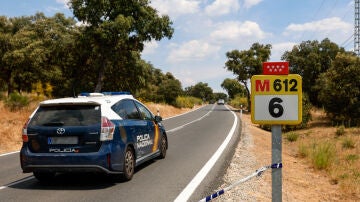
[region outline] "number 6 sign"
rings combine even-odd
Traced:
[[[274,124],[279,125],[283,124],[290,125],[296,125],[301,123],[302,119],[302,79],[300,75],[294,74],[287,75],[254,75],[251,79],[251,117],[253,123],[262,124]]]

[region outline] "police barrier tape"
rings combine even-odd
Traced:
[[[219,191],[200,200],[198,201],[201,202],[207,202],[225,193],[225,192],[230,190],[236,186],[242,183],[247,181],[252,178],[256,176],[261,176],[263,172],[270,168],[273,169],[282,168],[282,163],[276,163],[271,165],[262,167],[250,175],[244,178],[237,181],[231,185]]]

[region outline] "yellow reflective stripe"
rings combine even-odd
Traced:
[[[155,152],[158,148],[159,133],[159,128],[157,124],[156,125],[154,121],[155,134],[154,141],[154,143],[152,148],[152,152]]]

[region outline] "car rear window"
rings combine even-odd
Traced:
[[[31,126],[88,126],[101,123],[101,113],[99,105],[60,105],[58,106],[41,106],[37,111],[34,116],[31,120],[29,124]]]

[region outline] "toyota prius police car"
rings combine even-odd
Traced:
[[[76,98],[65,98],[42,101],[24,126],[22,135],[23,143],[20,154],[21,167],[24,173],[32,172],[39,181],[51,180],[57,173],[70,172],[99,172],[121,176],[126,180],[130,180],[133,176],[135,167],[148,160],[155,158],[165,158],[168,145],[166,132],[161,122],[162,118],[154,115],[141,103],[128,93],[124,92],[112,92],[108,93],[84,93]]]

